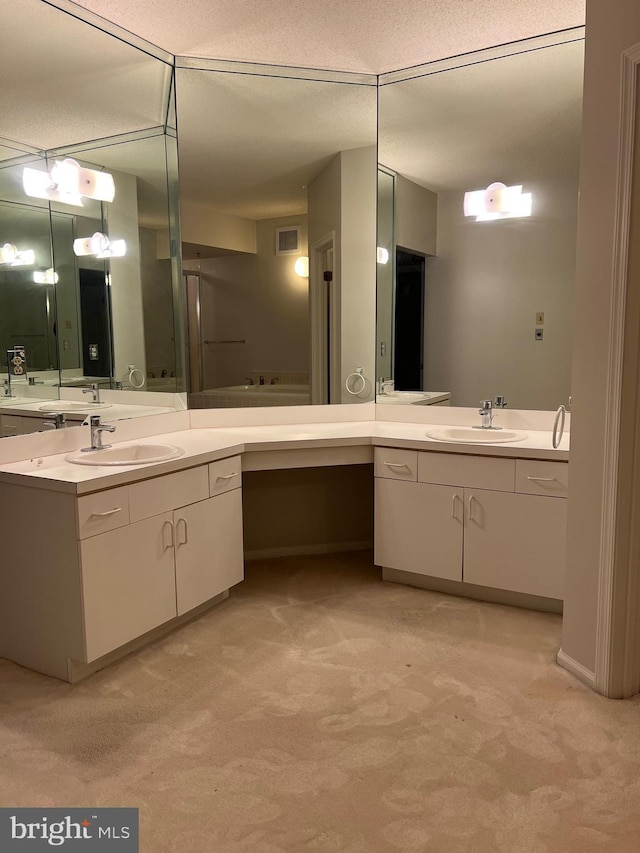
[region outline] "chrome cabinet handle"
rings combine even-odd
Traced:
[[[184,518],[179,518],[176,524],[177,534],[178,532],[178,537],[177,546],[179,547],[188,543],[188,534],[187,523]],[[183,524],[184,538],[181,542],[179,536],[179,526],[181,523]]]
[[[174,547],[174,528],[172,522],[168,521],[164,522],[162,529],[163,543],[163,552],[170,548]],[[169,543],[166,545],[165,532],[168,526],[170,532]]]
[[[470,495],[468,501],[469,521],[475,521],[474,517],[473,516],[473,503],[475,499],[474,495]]]
[[[102,512],[92,512],[91,517],[101,518],[110,516],[122,511],[122,507],[116,507],[112,509]]]
[[[238,474],[237,472],[233,472],[227,475],[218,475],[216,479],[216,483],[217,482],[221,480],[229,480],[239,475]]]
[[[562,404],[558,409],[554,421],[552,439],[552,446],[557,449],[561,441],[564,432],[566,411],[565,407]]]
[[[555,477],[541,477],[527,476],[527,480],[531,481],[542,482],[561,482]]]
[[[462,503],[462,499],[459,494],[455,493],[452,498],[452,518],[457,519],[458,517],[456,511],[456,501],[458,500]]]

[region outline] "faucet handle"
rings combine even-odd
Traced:
[[[493,404],[492,400],[488,399],[486,400],[482,400],[480,403],[482,409],[487,410],[491,410],[493,406]]]

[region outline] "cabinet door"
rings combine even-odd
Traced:
[[[563,597],[566,525],[566,499],[560,498],[465,489],[464,582],[558,599]]]
[[[243,580],[244,574],[242,534],[242,514],[241,489],[237,489],[175,511],[174,520],[176,547],[176,586],[178,615],[185,613]]]
[[[86,539],[79,543],[81,559],[85,626],[86,660],[92,661],[176,616],[174,553],[171,543],[171,513],[162,515]]]
[[[385,567],[430,576],[460,581],[462,577],[463,509],[463,490],[453,487],[377,478],[375,482],[375,564]]]

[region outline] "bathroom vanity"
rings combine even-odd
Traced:
[[[135,447],[161,441],[180,448],[181,456],[157,463],[133,465],[77,465],[71,461],[86,438],[86,429],[19,439],[34,447],[49,440],[48,453],[0,465],[0,507],[12,530],[3,545],[0,615],[0,655],[33,669],[71,682],[79,679],[220,602],[243,577],[241,472],[375,463],[375,560],[388,580],[435,588],[442,582],[453,585],[446,591],[491,598],[498,592],[517,597],[510,602],[553,609],[562,599],[568,444],[554,451],[548,431],[531,431],[525,440],[497,445],[449,443],[427,438],[425,424],[367,420],[202,428],[216,413],[182,413],[189,427],[161,435],[161,418],[149,419],[155,426]]]

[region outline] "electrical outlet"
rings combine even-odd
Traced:
[[[535,341],[539,341],[543,340],[543,331],[545,331],[541,328],[536,328],[535,331]]]
[[[540,326],[544,324],[544,312],[540,312],[536,313],[536,320],[535,322],[536,326]]]

